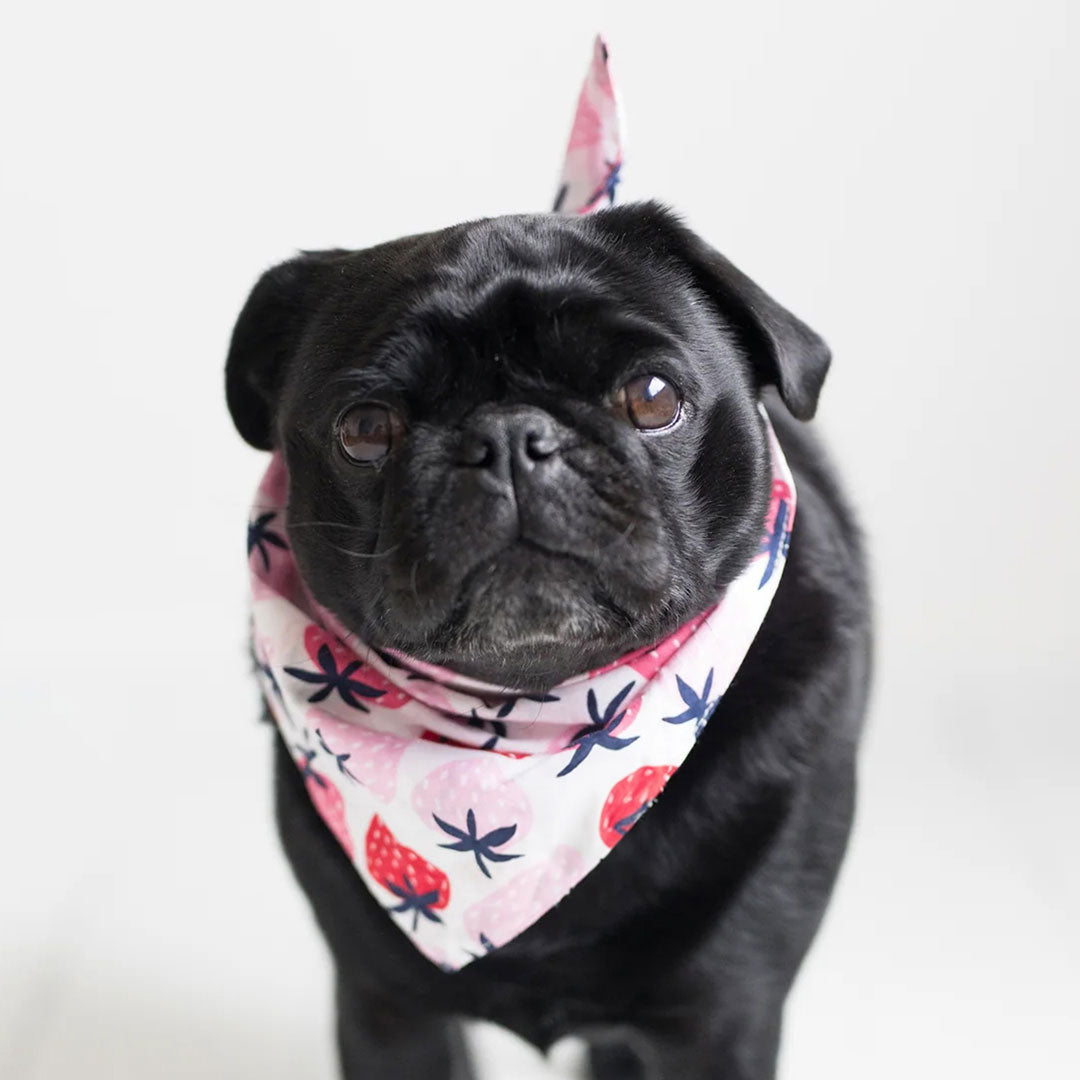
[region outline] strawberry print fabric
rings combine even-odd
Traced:
[[[582,214],[613,205],[622,167],[622,148],[620,110],[615,86],[610,72],[608,47],[602,37],[595,38],[593,56],[579,96],[553,211],[570,214]]]
[[[496,687],[361,642],[308,595],[289,546],[287,528],[288,475],[280,455],[274,454],[257,494],[247,529],[254,641],[265,700],[317,810],[374,897],[423,955],[446,969],[458,969],[515,938],[561,900],[627,834],[658,797],[689,753],[743,660],[764,618],[783,571],[795,510],[794,483],[765,413],[760,410],[772,456],[772,496],[758,554],[713,607],[661,642],[537,695]],[[571,137],[559,206],[567,212],[585,212],[610,203],[621,158],[606,47],[598,40]]]

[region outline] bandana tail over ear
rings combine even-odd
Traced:
[[[566,214],[585,214],[614,205],[616,188],[621,178],[622,159],[621,111],[609,64],[609,50],[602,36],[598,35],[595,40],[592,60],[580,92],[553,211]]]

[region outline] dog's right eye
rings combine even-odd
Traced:
[[[352,407],[343,415],[338,425],[339,440],[344,453],[355,463],[363,465],[376,465],[388,455],[404,430],[400,417],[392,410],[378,403],[363,403]]]
[[[682,410],[682,396],[674,384],[657,375],[645,375],[632,380],[622,387],[616,396],[616,405],[638,429],[646,431],[657,431],[673,426],[680,417]]]

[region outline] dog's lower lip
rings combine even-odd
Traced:
[[[527,536],[521,535],[510,545],[504,551],[512,550],[515,546],[553,558],[573,559],[579,561],[584,561],[584,556],[571,551],[561,550],[547,546],[542,543]]]
[[[548,546],[527,536],[519,535],[494,552],[489,553],[486,557],[463,574],[460,579],[459,598],[465,600],[478,578],[496,573],[500,567],[500,561],[517,551],[527,552],[547,559],[571,562],[587,566],[592,565],[588,558],[571,550],[562,550]]]

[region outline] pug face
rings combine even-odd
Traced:
[[[227,392],[234,421],[249,443],[282,451],[290,474],[289,538],[302,574],[313,596],[362,638],[500,685],[540,690],[662,637],[711,604],[756,553],[771,487],[768,448],[757,404],[762,386],[773,384],[796,417],[812,416],[829,357],[821,340],[660,207],[646,203],[579,218],[539,215],[493,218],[358,251],[309,253],[268,272],[258,283],[237,323],[227,367]]]

